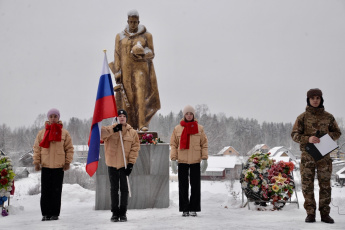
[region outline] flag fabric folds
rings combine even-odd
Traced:
[[[102,120],[108,118],[117,117],[117,113],[116,104],[114,96],[113,86],[109,69],[108,64],[106,53],[105,53],[103,66],[102,73],[99,82],[94,112],[88,144],[89,148],[86,168],[86,172],[92,177],[96,171],[98,167],[99,155],[100,148],[101,128],[101,124]]]

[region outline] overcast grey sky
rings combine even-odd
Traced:
[[[99,0],[48,1],[44,0],[0,0],[0,124],[4,123],[13,128],[31,125],[39,113],[45,113],[54,106],[60,110],[62,121],[68,121],[72,116],[83,119],[92,117],[98,84],[103,62],[103,49],[107,49],[109,62],[113,60],[114,41],[116,34],[123,30],[127,22],[127,12],[132,9],[138,9],[140,16],[140,21],[153,35],[156,56],[154,60],[162,108],[158,113],[167,114],[172,110],[175,114],[186,105],[207,104],[213,114],[223,112],[228,116],[250,118],[271,122],[294,122],[297,116],[305,110],[307,89],[318,87],[324,91],[325,109],[337,117],[345,117],[345,0],[339,0],[177,0],[171,1],[149,0],[133,0],[129,1]]]

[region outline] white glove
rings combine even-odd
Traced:
[[[173,173],[176,174],[177,174],[177,162],[178,161],[175,160],[171,161],[171,168]]]
[[[200,170],[202,173],[205,173],[208,166],[208,164],[207,160],[202,160]]]

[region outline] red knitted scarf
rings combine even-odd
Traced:
[[[52,141],[56,141],[60,142],[61,141],[62,129],[62,124],[54,123],[50,125],[48,124],[47,123],[45,128],[46,130],[43,138],[39,145],[40,146],[44,148],[49,148],[51,140]]]
[[[179,124],[185,128],[183,129],[180,141],[180,149],[189,149],[190,140],[190,136],[191,134],[195,134],[199,132],[198,129],[198,125],[196,121],[190,122],[185,122],[183,119]]]

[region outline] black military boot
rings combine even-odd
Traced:
[[[327,223],[333,224],[334,222],[334,220],[328,215],[321,215],[321,221]]]
[[[127,206],[122,206],[121,204],[120,209],[119,215],[120,221],[121,222],[126,222],[127,220],[126,211],[127,213]]]
[[[311,214],[308,214],[305,220],[305,222],[310,223],[312,223],[316,221],[315,219],[315,215]]]

